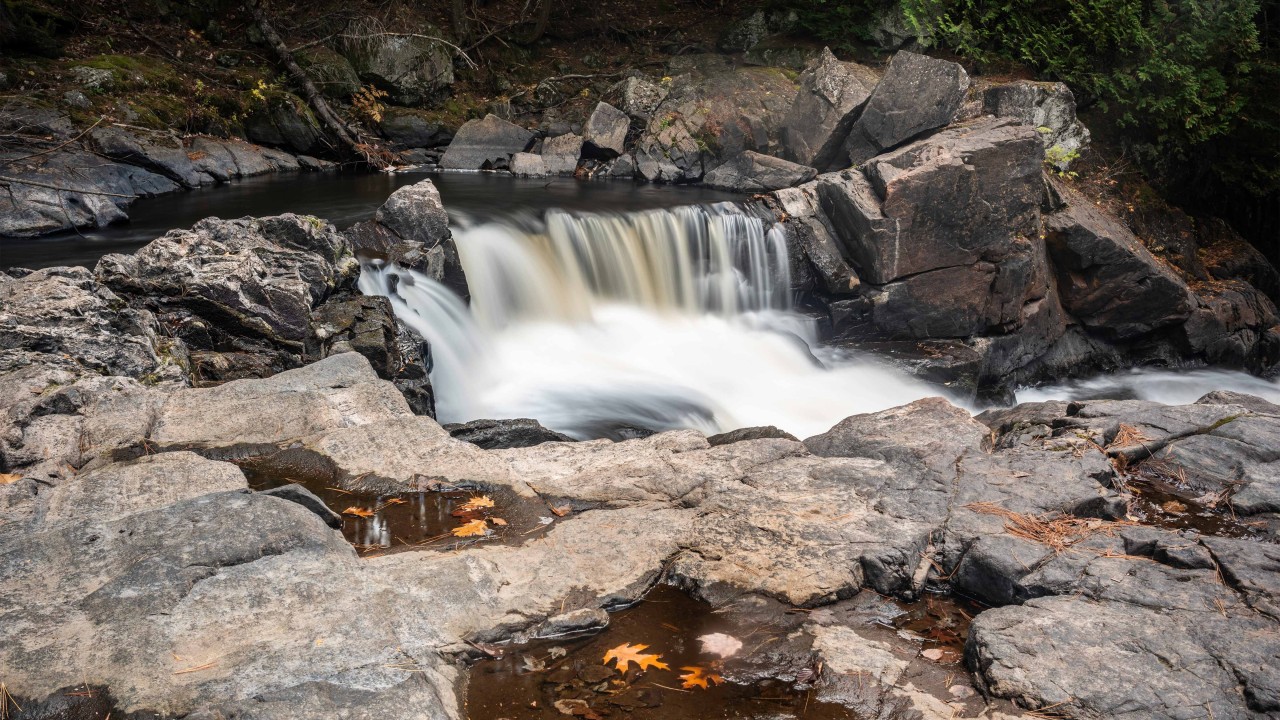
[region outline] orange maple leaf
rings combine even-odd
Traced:
[[[606,651],[603,663],[607,665],[612,660],[616,661],[616,666],[618,670],[625,673],[631,663],[635,663],[641,671],[651,667],[664,670],[670,669],[667,664],[660,661],[661,654],[642,654],[643,650],[647,649],[648,645],[632,645],[628,642]]]
[[[486,521],[482,519],[477,519],[462,525],[452,530],[452,534],[458,537],[479,536],[487,535],[488,527]]]
[[[720,684],[724,682],[724,678],[713,672],[708,673],[703,667],[690,666],[692,667],[681,667],[680,669],[687,672],[679,676],[682,681],[682,687],[689,689],[696,687],[700,687],[703,689],[709,689],[709,684]]]
[[[375,515],[375,511],[357,506],[352,506],[342,511],[342,514],[365,518],[371,517]]]
[[[479,495],[471,498],[461,505],[459,509],[464,511],[471,510],[477,510],[494,507],[495,503],[488,495]]]

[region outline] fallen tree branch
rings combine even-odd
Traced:
[[[288,47],[268,19],[262,7],[262,0],[252,0],[247,4],[263,35],[292,79],[300,86],[308,103],[324,126],[336,136],[341,143],[377,170],[386,170],[392,165],[384,157],[385,152],[375,142],[363,140],[356,131],[340,118],[327,103],[314,84],[297,63]]]
[[[0,165],[6,166],[55,152],[79,140],[100,124],[105,120],[105,116],[102,116],[90,126],[74,137],[54,147],[38,152],[24,156],[12,159],[4,160]]]
[[[459,57],[473,70],[479,67],[467,54],[462,48],[442,38],[416,33],[407,33],[384,31],[376,33],[360,35],[350,34],[343,34],[339,36],[347,39],[362,40],[374,39],[380,37],[404,37],[430,40],[446,45],[455,50]]]

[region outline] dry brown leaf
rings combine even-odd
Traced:
[[[365,518],[371,517],[375,515],[375,511],[370,509],[364,508],[357,506],[351,506],[342,511],[342,514]]]
[[[383,506],[395,505],[400,504],[405,504],[407,501],[401,498],[393,497],[386,500],[383,504]]]
[[[703,653],[715,654],[723,658],[729,658],[742,649],[743,643],[735,637],[722,633],[712,633],[698,637]]]
[[[494,517],[489,519],[494,525],[499,526],[507,526],[508,522],[502,518],[498,518]]]
[[[564,517],[572,512],[572,506],[565,504],[567,505],[555,506],[551,506],[550,509],[557,517]]]
[[[459,537],[482,536],[486,535],[488,531],[488,527],[486,521],[482,519],[477,519],[462,525],[452,530],[453,535]]]
[[[624,643],[607,651],[604,656],[604,664],[608,664],[611,660],[615,661],[618,670],[625,673],[631,663],[635,663],[641,671],[651,667],[664,670],[670,669],[668,665],[660,661],[661,654],[645,654],[641,652],[649,647],[645,645],[632,645],[628,643]]]
[[[21,479],[23,475],[14,473],[12,474],[0,473],[0,485],[5,485],[13,483]]]
[[[709,684],[720,684],[724,682],[724,678],[714,672],[709,672],[701,667],[691,666],[689,667],[681,667],[680,669],[687,672],[679,676],[682,681],[682,687],[689,689],[696,687],[700,687],[703,689],[709,689]]]
[[[1186,512],[1188,508],[1185,504],[1176,500],[1169,500],[1162,504],[1161,507],[1164,512],[1172,514],[1181,514]]]
[[[459,510],[466,511],[478,510],[488,508],[493,508],[495,505],[494,501],[487,495],[479,495],[471,498],[459,507]]]

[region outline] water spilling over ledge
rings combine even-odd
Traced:
[[[630,429],[661,430],[691,427],[713,432],[772,423],[800,436],[820,432],[852,412],[875,411],[939,391],[874,362],[836,362],[834,355],[818,349],[814,323],[792,308],[787,250],[783,233],[728,203],[616,214],[549,212],[544,216],[459,223],[454,234],[471,293],[470,308],[448,290],[415,271],[390,265],[366,265],[360,281],[364,293],[389,296],[399,318],[431,342],[440,421],[451,422],[478,418],[534,417],[549,427],[577,437],[623,437]]]

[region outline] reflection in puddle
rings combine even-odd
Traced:
[[[543,640],[508,648],[501,657],[480,661],[471,669],[466,698],[467,716],[473,720],[580,717],[662,720],[716,718],[803,718],[817,720],[861,717],[846,707],[819,700],[814,684],[822,672],[811,652],[788,652],[807,616],[804,612],[785,612],[775,605],[768,611],[731,605],[716,609],[664,584],[655,588],[643,602],[612,615],[608,629],[587,638]],[[649,657],[643,672],[631,661],[621,673],[614,658],[635,650],[638,645],[646,646],[635,654]]]

